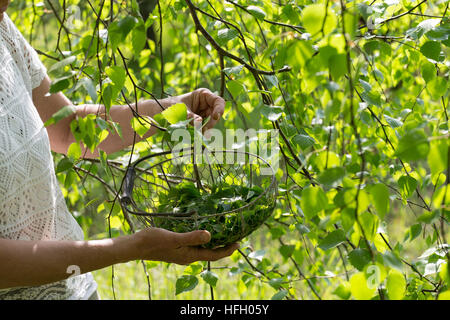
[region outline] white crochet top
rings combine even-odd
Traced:
[[[40,60],[36,52],[24,38],[5,12],[0,25],[0,238],[23,240],[83,240],[84,236],[82,230],[68,210],[56,177],[47,131],[32,101],[32,90],[40,85],[46,74],[46,69]],[[96,290],[97,286],[91,273],[71,277],[66,280],[42,286],[13,288],[0,290],[0,299],[86,299]]]

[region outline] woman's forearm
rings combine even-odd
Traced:
[[[65,279],[78,272],[84,273],[103,268],[113,264],[125,262],[135,259],[134,254],[131,249],[133,240],[132,236],[123,236],[112,239],[108,239],[84,241],[35,241],[0,239],[0,289],[22,286],[32,286],[41,285],[58,281]]]
[[[35,286],[54,282],[65,279],[73,275],[94,271],[114,264],[127,262],[133,260],[141,260],[162,261],[186,265],[196,261],[215,261],[231,255],[239,246],[235,244],[211,250],[199,246],[210,242],[211,236],[210,232],[200,230],[184,233],[177,233],[158,228],[146,228],[133,234],[110,239],[82,241],[60,241],[53,240],[35,241],[0,239],[0,289],[22,286]]]
[[[152,125],[150,119],[142,119],[138,121],[146,121],[150,128],[143,137],[137,136],[130,122],[138,113],[139,117],[152,116],[177,103],[184,103],[187,107],[187,117],[192,119],[194,125],[203,125],[203,119],[210,119],[202,128],[206,131],[214,127],[224,113],[225,100],[205,88],[200,88],[191,92],[164,99],[139,101],[137,107],[135,103],[128,105],[113,105],[106,114],[104,105],[88,104],[75,106],[75,113],[47,126],[47,130],[50,141],[51,148],[54,152],[67,154],[70,145],[76,141],[71,129],[71,123],[77,116],[82,117],[92,114],[102,118],[119,124],[122,132],[121,136],[111,129],[107,138],[99,144],[93,152],[87,149],[80,143],[83,158],[98,158],[99,148],[109,154],[122,150],[136,142],[146,138],[157,132],[158,128]],[[61,92],[49,94],[50,82],[49,77],[45,77],[40,86],[33,90],[33,102],[41,118],[44,123],[65,106],[73,106],[72,102]]]
[[[148,116],[152,117],[156,114],[162,111],[161,107],[166,108],[176,103],[183,102],[189,106],[192,104],[193,97],[191,93],[187,93],[182,95],[158,100],[149,100],[139,101],[136,109],[136,104],[124,105],[116,105],[111,107],[107,118],[105,115],[105,106],[96,104],[91,105],[89,104],[75,106],[76,113],[62,119],[47,127],[47,131],[49,136],[52,150],[58,153],[67,154],[68,149],[71,144],[76,141],[70,127],[71,123],[77,116],[84,117],[90,114],[95,114],[107,120],[119,123],[122,131],[122,138],[116,133],[110,132],[107,138],[100,144],[99,148],[109,154],[118,151],[133,144],[134,138],[134,132],[130,122],[137,112],[141,116]],[[45,77],[40,86],[33,90],[33,101],[40,116],[44,123],[65,106],[73,105],[71,101],[60,92],[53,94],[49,94],[49,90],[51,82],[49,77]],[[98,149],[92,153],[88,150],[83,150],[83,157],[91,158],[98,156]],[[153,125],[143,138],[147,138],[158,130]],[[197,101],[203,101],[207,98],[203,97]],[[142,137],[136,136],[138,142]],[[196,96],[201,97],[198,93]]]
[[[133,144],[135,138],[134,131],[131,125],[131,120],[135,115],[135,111],[142,117],[148,116],[152,117],[164,110],[160,107],[166,108],[176,103],[180,102],[177,97],[158,100],[158,103],[154,100],[146,100],[138,102],[137,109],[135,104],[125,105],[115,105],[110,108],[109,115],[106,119],[117,123],[120,125],[122,133],[122,138],[115,132],[110,132],[108,136],[97,148],[104,151],[108,154],[121,150]],[[95,114],[104,119],[105,119],[105,107],[102,105],[88,105],[78,105],[76,116],[84,117],[90,114]],[[145,135],[142,137],[136,134],[136,142],[146,138],[156,133],[159,129],[155,126],[152,125]],[[93,153],[88,150],[85,150],[82,155],[87,158],[98,157],[98,149]],[[67,142],[67,147],[76,140],[71,133]],[[142,120],[140,121],[149,121],[148,119]],[[148,122],[146,123],[150,126]]]

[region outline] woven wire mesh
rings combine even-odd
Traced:
[[[226,245],[243,239],[259,227],[273,212],[276,202],[276,181],[273,169],[265,160],[254,154],[232,150],[213,151],[194,153],[191,148],[176,154],[166,152],[141,159],[132,166],[133,176],[128,183],[129,194],[121,198],[122,206],[142,226],[158,227],[177,232],[187,232],[195,230],[208,230],[211,234],[211,241],[204,247],[214,247]]]

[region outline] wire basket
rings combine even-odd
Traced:
[[[124,180],[123,191],[120,201],[123,209],[134,217],[137,222],[144,226],[158,227],[177,232],[189,232],[195,230],[208,230],[211,234],[211,240],[203,247],[212,248],[227,245],[241,240],[260,227],[272,213],[276,205],[277,189],[274,170],[267,161],[255,154],[234,150],[205,151],[195,153],[193,149],[183,149],[176,153],[168,151],[143,157],[132,164],[128,169]]]

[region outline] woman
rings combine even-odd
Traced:
[[[156,228],[149,228],[134,234],[110,239],[84,241],[82,230],[68,211],[56,178],[51,151],[66,153],[69,145],[75,141],[69,125],[73,117],[104,113],[104,107],[100,105],[76,105],[76,114],[60,121],[45,129],[43,125],[57,110],[72,103],[61,93],[49,94],[50,80],[37,54],[16,28],[5,12],[9,4],[9,0],[0,0],[0,299],[84,299],[95,298],[97,286],[90,272],[115,264],[139,259],[163,261],[184,264],[200,260],[211,261],[229,256],[237,248],[237,244],[214,250],[203,249],[198,246],[210,241],[210,233],[201,230],[182,234]],[[203,117],[212,116],[206,127],[210,128],[222,117],[225,101],[204,88],[181,96],[159,100],[165,108],[175,103],[183,102],[189,107],[189,116],[200,122]],[[122,126],[123,138],[112,134],[98,147],[108,153],[115,152],[133,143],[133,131],[129,124],[133,114],[127,106],[112,106],[110,113],[111,119]],[[148,100],[138,104],[139,113],[152,116],[161,111],[156,101]],[[97,153],[86,151],[86,157],[95,157]],[[151,128],[146,137],[154,133],[157,129]],[[79,271],[81,275],[71,276],[73,271]]]

